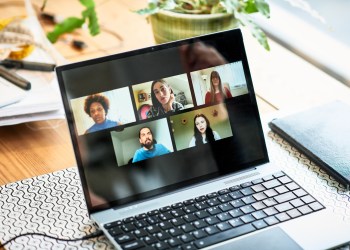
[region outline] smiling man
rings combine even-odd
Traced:
[[[95,124],[85,131],[85,134],[89,133],[94,132],[116,126],[121,125],[120,123],[107,119],[106,115],[107,116],[110,105],[109,99],[106,97],[100,94],[89,95],[85,100],[84,107],[84,111],[92,118],[95,123]]]
[[[160,143],[159,145],[153,137],[153,134],[151,129],[148,127],[144,127],[139,130],[139,141],[141,145],[141,148],[137,150],[136,151],[134,155],[132,163],[133,162],[135,162],[155,157],[161,155],[166,154],[172,152]]]

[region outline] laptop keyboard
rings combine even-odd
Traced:
[[[245,183],[187,200],[131,217],[105,224],[104,226],[119,245],[124,249],[199,249],[270,226],[323,209],[325,207],[309,194],[283,172],[279,172],[260,179]]]

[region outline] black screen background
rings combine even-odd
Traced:
[[[130,202],[148,198],[214,177],[221,176],[266,162],[268,158],[253,88],[240,30],[232,30],[199,38],[157,46],[68,65],[56,68],[75,152],[89,211],[97,211],[106,207],[124,205]],[[226,59],[227,63],[242,61],[249,93],[245,95],[229,99],[226,103],[232,129],[233,136],[208,144],[175,152],[132,164],[118,167],[116,160],[110,133],[113,129],[77,136],[74,120],[70,105],[70,100],[76,98],[96,93],[133,85],[157,79],[191,72],[199,69],[185,63],[179,52],[178,46],[182,44],[189,44],[200,41],[213,47]],[[96,197],[105,201],[104,204],[93,203]],[[205,68],[216,66],[209,63]],[[133,126],[128,124],[124,126]]]

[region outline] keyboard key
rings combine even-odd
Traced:
[[[218,214],[217,217],[220,221],[225,221],[233,218],[231,216],[229,213],[225,212],[224,213]]]
[[[222,222],[217,224],[216,223],[216,227],[221,231],[224,231],[229,229],[233,227],[228,223],[226,222]]]
[[[218,196],[218,193],[216,192],[214,192],[209,194],[206,196],[210,199],[214,198]]]
[[[192,250],[197,249],[194,245],[190,244],[186,244],[182,246],[181,249],[186,250]]]
[[[270,216],[278,213],[278,211],[273,207],[269,207],[271,208],[267,208],[263,210],[268,216]]]
[[[220,201],[216,198],[211,199],[207,200],[207,204],[211,207],[213,207],[220,204]]]
[[[185,206],[190,205],[196,202],[195,201],[194,199],[190,199],[183,202],[183,203]]]
[[[238,199],[244,196],[243,195],[240,191],[233,191],[235,192],[231,192],[229,195],[233,198],[227,201],[229,201],[233,199],[236,200],[234,199]]]
[[[279,204],[274,207],[280,212],[283,212],[288,210],[293,209],[293,206],[288,202],[284,202],[286,203]]]
[[[246,183],[242,183],[240,186],[243,188],[252,186],[254,184],[251,182],[244,182]]]
[[[203,195],[198,197],[197,197],[194,199],[198,202],[204,201],[207,200],[207,197]]]
[[[184,219],[180,218],[174,218],[170,220],[170,221],[173,225],[177,227],[178,226],[185,224],[185,223]]]
[[[305,203],[307,204],[310,203],[314,202],[315,200],[312,196],[308,195],[301,198],[301,200]]]
[[[159,211],[163,213],[171,210],[172,208],[170,206],[166,206],[159,209]]]
[[[263,211],[257,211],[251,214],[255,217],[254,218],[258,220],[263,218],[267,217],[266,213]]]
[[[259,221],[255,221],[251,224],[257,229],[261,229],[264,228],[268,226],[266,222],[263,220],[257,220]]]
[[[314,202],[308,205],[310,206],[313,211],[317,211],[324,208],[320,203],[316,201],[317,202]]]
[[[263,220],[269,225],[273,225],[278,223],[279,221],[273,216],[269,216],[271,217],[268,217],[264,219]]]
[[[262,201],[258,201],[260,202],[257,202],[253,204],[252,203],[252,207],[256,210],[260,210],[266,208],[266,206]]]
[[[243,196],[242,201],[246,204],[250,204],[256,202],[256,199],[252,196],[248,195],[250,196],[244,197]]]
[[[246,187],[248,188],[244,188],[241,190],[239,191],[245,196],[247,196],[252,194],[255,193],[253,189],[250,187]]]
[[[138,229],[133,232],[133,233],[136,237],[141,238],[139,237],[143,237],[147,235],[148,235],[147,231],[143,229]]]
[[[228,223],[233,227],[237,227],[244,224],[244,222],[239,218],[234,218],[236,219],[229,220]]]
[[[254,198],[259,201],[262,200],[266,199],[267,198],[268,198],[266,194],[262,192],[259,193],[255,194],[253,194],[253,196]]]
[[[196,239],[200,239],[207,236],[207,233],[202,230],[199,230],[192,232],[192,234]]]
[[[244,234],[252,232],[256,230],[252,225],[248,224],[239,227],[224,231],[214,235],[195,241],[194,244],[196,247],[201,248],[207,247],[223,241],[237,237]]]
[[[261,178],[259,178],[252,181],[253,184],[258,184],[263,182],[263,179]]]
[[[217,233],[221,231],[220,230],[214,226],[210,226],[205,228],[204,227],[204,231],[209,235],[212,235]]]
[[[137,228],[131,223],[127,223],[129,224],[122,225],[121,228],[124,232],[129,232],[134,230]]]
[[[190,214],[198,210],[197,209],[194,205],[190,205],[188,206],[182,208],[182,209],[186,214]]]
[[[302,215],[297,209],[294,209],[287,211],[287,213],[291,218],[295,218],[301,216]]]
[[[229,189],[221,189],[223,190],[219,190],[218,192],[221,196],[222,195],[226,194],[230,192]]]
[[[308,205],[304,205],[304,206],[297,208],[303,215],[307,214],[312,212],[312,210]]]
[[[209,225],[205,222],[206,221],[200,220],[193,222],[193,225],[198,229],[204,228],[205,227]]]
[[[228,203],[226,203],[219,206],[219,208],[224,212],[228,211],[234,208],[233,207],[233,206]]]
[[[234,218],[238,217],[242,215],[243,215],[243,214],[242,210],[238,209],[234,209],[230,211],[229,210],[229,214]]]
[[[166,232],[159,232],[154,235],[156,237],[161,241],[163,241],[172,237]]]
[[[154,236],[152,236],[148,235],[150,236],[145,236],[143,239],[145,243],[149,245],[153,244],[158,241]]]
[[[159,214],[160,213],[159,210],[156,209],[156,210],[149,211],[147,214],[150,216],[154,216]]]
[[[292,192],[298,197],[301,197],[307,195],[306,191],[305,191],[302,189],[298,189]]]
[[[113,228],[112,228],[108,230],[109,234],[114,237],[115,236],[125,233],[119,228],[117,227]]]
[[[284,186],[278,186],[280,187],[276,187],[275,190],[276,190],[278,194],[282,194],[288,192],[289,190]]]
[[[128,223],[136,221],[135,220],[135,218],[133,217],[127,217],[129,218],[125,218],[123,221],[124,223]]]
[[[241,216],[240,219],[246,224],[256,220],[255,217],[254,217],[250,214],[246,214],[248,215]]]
[[[262,184],[258,184],[256,185],[255,185],[251,187],[254,191],[255,192],[257,193],[265,190],[266,189]]]
[[[276,178],[278,178],[286,175],[281,171],[282,172],[279,172],[272,175]]]
[[[209,208],[206,210],[210,215],[214,215],[218,214],[222,212],[218,207],[213,207],[215,208]]]
[[[300,187],[294,182],[290,182],[292,183],[288,183],[286,186],[288,189],[292,191],[297,189]]]
[[[160,221],[159,226],[162,230],[166,230],[173,227],[173,226],[170,222],[166,221],[162,222],[161,223]]]
[[[153,247],[158,250],[162,250],[170,248],[169,247],[169,245],[165,242],[159,242],[155,244],[154,243]]]
[[[173,236],[174,237],[178,236],[179,235],[183,234],[182,230],[178,228],[172,228],[168,230],[169,234]]]
[[[158,215],[158,218],[163,221],[167,221],[173,218],[174,218],[172,214],[168,212]]]
[[[188,214],[188,215],[183,216],[183,219],[187,222],[192,222],[198,219],[197,218],[196,216],[192,214]]]
[[[188,224],[181,225],[180,228],[181,229],[186,233],[191,232],[195,230],[195,227],[192,225],[188,223]]]
[[[278,194],[274,189],[271,189],[264,191],[264,194],[268,197],[272,197],[278,195]]]
[[[144,246],[145,246],[143,242],[139,240],[134,240],[136,241],[129,242],[123,245],[122,246],[123,249],[127,250],[131,250],[138,249]]]
[[[137,220],[141,220],[147,217],[147,214],[145,213],[141,213],[143,214],[136,215],[135,218]]]
[[[274,176],[273,175],[270,175],[266,176],[262,178],[264,181],[268,181],[274,179]]]
[[[146,230],[151,234],[153,234],[161,231],[161,230],[158,226],[154,225],[155,226],[152,225],[147,227],[146,226]]]
[[[210,216],[208,212],[206,211],[198,211],[194,213],[198,218],[199,219],[206,218],[204,217],[209,217]]]
[[[255,210],[253,206],[249,205],[245,206],[240,208],[244,214],[248,214],[254,212]]]
[[[298,207],[304,205],[305,203],[299,198],[297,199],[295,199],[289,202],[295,207]]]
[[[198,203],[197,202],[194,206],[199,210],[202,210],[207,208],[210,206],[206,203],[208,202],[203,201]]]
[[[281,183],[276,179],[275,179],[268,181],[261,184],[267,189],[269,189],[274,188],[281,185]]]
[[[238,200],[235,200],[229,203],[235,208],[238,208],[245,205],[245,203],[240,199],[236,199]]]
[[[104,226],[105,229],[109,229],[114,227],[122,225],[122,221],[120,220],[116,221],[110,223],[106,223]]]
[[[286,184],[292,182],[292,181],[288,176],[284,176],[280,178],[277,179],[283,184]]]
[[[233,186],[229,188],[231,192],[241,189],[241,186],[240,185],[236,185],[234,186]]]
[[[263,199],[263,203],[268,207],[276,205],[277,203],[273,198],[269,198],[264,200]]]
[[[196,239],[191,235],[189,234],[184,234],[180,236],[179,239],[185,243],[187,243]]]
[[[176,203],[170,206],[173,208],[174,209],[175,209],[183,207],[185,205],[181,202],[177,202],[179,203]]]
[[[218,218],[214,216],[210,216],[212,217],[209,217],[205,219],[206,223],[208,223],[208,225],[212,225],[216,224],[220,222]]]
[[[284,212],[285,213],[281,213],[274,216],[278,219],[278,220],[282,222],[287,220],[291,219],[288,215],[288,214]]]
[[[167,241],[168,243],[171,247],[175,247],[181,245],[182,243],[179,239],[175,238],[171,238],[173,239],[170,239]]]
[[[114,238],[116,241],[117,242],[120,244],[131,241],[136,239],[134,235],[130,233],[128,233],[115,237]]]
[[[226,194],[219,196],[218,199],[220,202],[225,203],[231,201],[233,201],[231,200],[236,198],[231,198],[231,193],[230,195]]]
[[[274,198],[278,203],[282,203],[288,201],[289,201],[296,198],[295,194],[292,192],[288,192],[283,194],[282,194],[274,197]]]

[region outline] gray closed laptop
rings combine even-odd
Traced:
[[[89,214],[117,249],[234,249],[256,249],[257,245],[264,249],[321,249],[330,248],[349,241],[346,225],[332,217],[330,210],[279,168],[270,164],[240,28],[227,31],[61,66],[56,69],[65,110]]]

